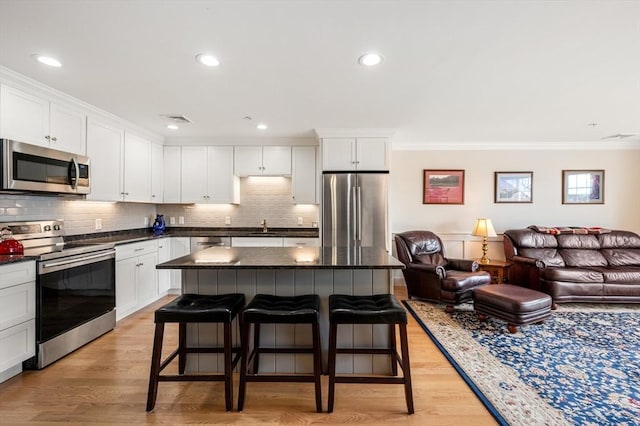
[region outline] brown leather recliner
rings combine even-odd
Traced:
[[[398,259],[407,266],[403,271],[409,298],[414,297],[447,304],[446,311],[450,313],[455,305],[471,299],[473,289],[481,285],[490,284],[492,278],[488,272],[478,271],[478,263],[472,260],[446,258],[444,247],[441,240],[435,233],[428,231],[409,231],[394,235]]]

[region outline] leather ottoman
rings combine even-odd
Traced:
[[[510,333],[517,333],[519,325],[524,325],[534,323],[541,323],[550,316],[552,300],[550,296],[544,293],[523,287],[509,284],[498,284],[494,285],[487,285],[474,289],[473,294],[474,309],[478,314],[478,318],[482,321],[486,320],[487,316],[491,316],[506,321]]]

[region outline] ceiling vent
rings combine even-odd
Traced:
[[[175,114],[161,114],[162,117],[166,118],[172,122],[177,123],[185,124],[189,124],[193,122],[190,119],[183,115]]]

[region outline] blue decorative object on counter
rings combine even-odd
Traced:
[[[158,214],[153,224],[153,228],[155,236],[156,235],[162,235],[165,229],[165,223],[163,215]]]

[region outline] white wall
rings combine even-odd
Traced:
[[[394,150],[391,154],[390,197],[390,228],[393,233],[414,229],[425,229],[440,233],[457,233],[470,234],[477,217],[491,218],[498,234],[507,229],[526,227],[531,224],[550,226],[596,226],[640,232],[640,150],[635,149],[619,150],[436,150],[408,151]],[[604,205],[562,205],[562,169],[605,169]],[[464,205],[422,205],[423,169],[465,169],[465,196]],[[533,204],[494,204],[494,171],[533,171]]]

